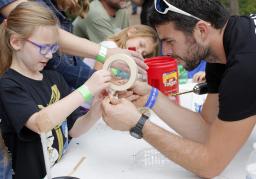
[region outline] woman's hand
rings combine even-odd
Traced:
[[[107,53],[107,57],[108,57],[114,54],[119,53],[123,53],[128,55],[132,57],[138,66],[139,72],[140,73],[144,75],[146,75],[146,69],[148,69],[148,66],[144,63],[144,59],[141,54],[135,51],[127,50],[128,49],[114,48],[109,48]],[[127,66],[122,64],[120,64],[122,66],[119,66],[119,64],[117,64],[115,65],[114,66],[125,71],[127,71]]]

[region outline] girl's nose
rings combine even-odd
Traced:
[[[50,49],[49,51],[45,56],[45,58],[50,59],[54,56],[53,55]]]

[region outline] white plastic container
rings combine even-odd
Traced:
[[[161,168],[170,165],[170,160],[168,159],[160,153],[160,152],[153,148],[148,148],[140,151],[136,154],[134,156],[134,161],[136,166],[140,168]]]

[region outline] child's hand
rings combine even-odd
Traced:
[[[111,73],[108,71],[104,70],[101,70],[97,71],[91,76],[89,80],[86,81],[84,85],[89,89],[93,96],[95,96],[101,92],[108,87],[109,87],[111,78]]]
[[[193,77],[193,82],[199,83],[204,82],[205,82],[206,78],[205,80],[205,72],[201,72],[203,71],[196,73]]]
[[[102,108],[101,104],[105,96],[106,95],[104,95],[101,93],[96,96],[95,97],[92,102],[91,108],[90,108],[89,112],[91,115],[92,116],[97,119],[100,119],[98,118],[102,117]]]

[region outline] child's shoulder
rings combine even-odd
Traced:
[[[12,69],[8,69],[1,77],[0,79],[0,83],[1,85],[4,84],[14,84],[15,80],[16,82],[15,78],[16,80],[19,75],[20,77],[20,74],[13,70]]]

